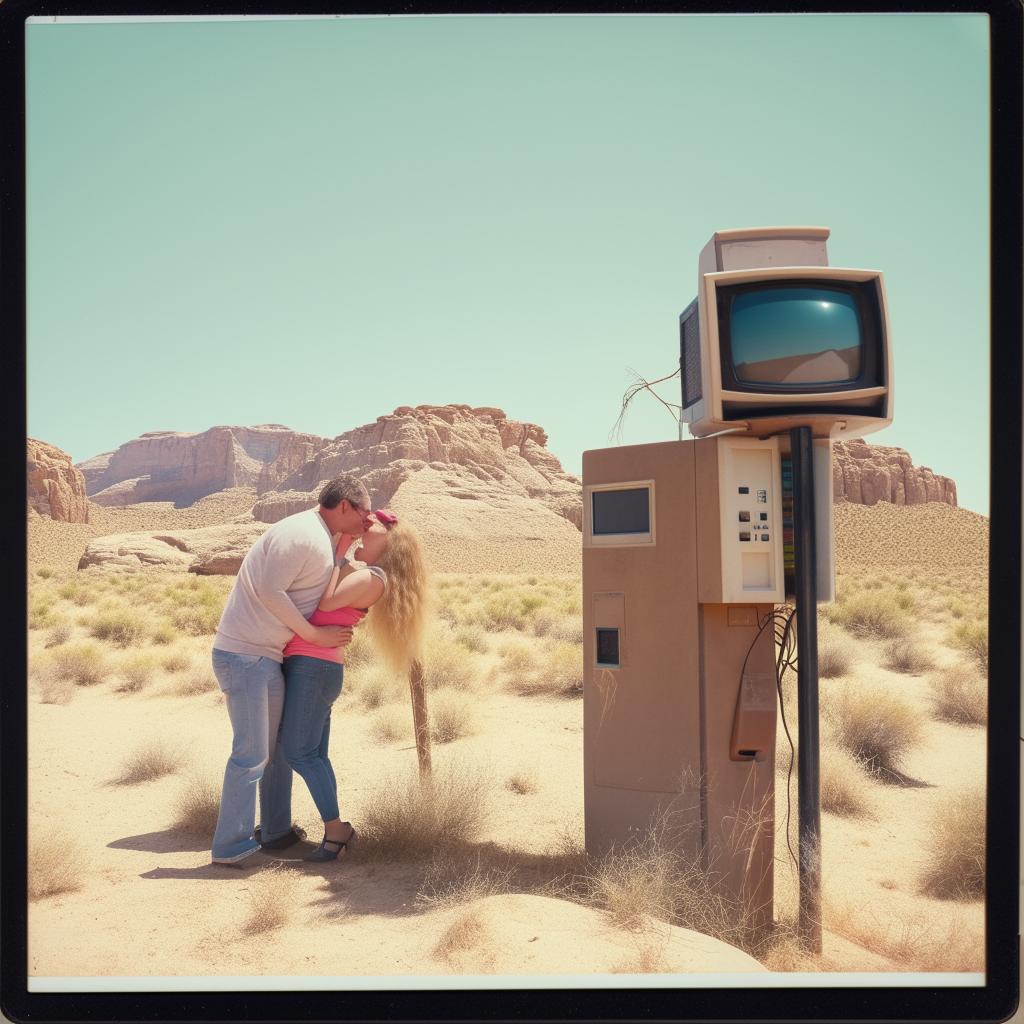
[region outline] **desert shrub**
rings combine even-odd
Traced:
[[[81,888],[82,853],[78,843],[71,833],[47,831],[44,835],[31,837],[27,853],[27,893],[30,901],[36,901],[47,897],[75,891]]]
[[[962,599],[958,598],[949,598],[946,603],[946,607],[953,619],[963,619],[969,614],[968,607]]]
[[[532,623],[532,629],[535,636],[546,637],[571,643],[583,643],[583,628],[581,616],[573,615],[567,615],[548,609],[543,609],[534,616]]]
[[[423,669],[425,685],[430,689],[447,688],[463,690],[472,688],[476,682],[478,671],[476,658],[457,642],[447,630],[436,629],[427,635],[423,656]]]
[[[919,642],[906,638],[899,638],[890,641],[885,645],[883,653],[883,666],[889,669],[898,672],[916,675],[928,670],[935,664],[931,655]]]
[[[912,706],[886,689],[875,687],[860,689],[848,689],[834,698],[824,709],[833,725],[836,742],[873,773],[891,774],[896,772],[906,754],[919,741],[922,730],[918,714]]]
[[[407,690],[407,683],[386,666],[377,662],[352,675],[351,680],[346,670],[344,684],[345,690],[356,695],[363,706],[368,709],[374,709],[399,700]]]
[[[187,651],[180,649],[172,649],[160,658],[160,663],[164,670],[170,673],[176,673],[184,670],[192,664],[192,657]]]
[[[836,678],[845,675],[849,670],[854,658],[854,647],[849,637],[836,629],[828,628],[822,629],[819,625],[818,646],[818,669],[820,678]]]
[[[452,846],[476,841],[488,822],[491,781],[480,770],[454,764],[434,767],[432,774],[422,780],[415,774],[385,779],[364,801],[361,834],[382,857],[418,859],[429,855],[440,845]]]
[[[501,671],[507,687],[514,692],[526,696],[570,696],[582,694],[583,676],[583,659],[581,646],[561,641],[549,642],[542,646],[535,643],[510,641],[504,650]]]
[[[445,847],[435,851],[427,867],[415,898],[417,904],[429,909],[450,909],[484,898],[509,892],[513,884],[513,869],[486,863],[479,853],[455,853]]]
[[[941,898],[967,900],[983,898],[985,889],[985,793],[983,787],[975,786],[952,794],[936,810],[928,832],[930,858],[921,880],[921,888],[924,893]]]
[[[613,851],[591,867],[588,878],[589,902],[606,911],[615,924],[630,931],[644,930],[652,918],[701,932],[742,947],[749,947],[752,937],[740,903],[728,891],[717,874],[686,855],[674,844],[665,842],[662,834],[654,830],[641,842]]]
[[[51,628],[44,645],[48,648],[59,646],[69,641],[73,633],[73,629],[71,625],[66,623],[62,623]]]
[[[57,678],[71,680],[79,685],[93,685],[102,681],[108,672],[107,658],[98,646],[88,641],[79,643],[62,645],[54,649],[52,657],[52,671]]]
[[[506,781],[505,787],[512,792],[521,795],[532,794],[538,790],[538,784],[536,772],[526,770],[513,773]]]
[[[412,737],[412,720],[410,710],[394,704],[381,707],[375,716],[371,725],[371,732],[375,739],[385,743],[389,743],[401,740],[406,740]]]
[[[163,739],[158,738],[139,745],[123,762],[120,772],[114,780],[117,784],[132,785],[160,778],[178,770],[183,760],[181,751]]]
[[[958,724],[979,725],[987,722],[987,694],[985,681],[971,667],[961,664],[942,669],[929,678],[934,716],[942,720]]]
[[[45,580],[50,578],[54,575],[54,571],[48,567],[41,567],[36,571],[36,575],[40,578]]]
[[[910,632],[911,620],[906,610],[891,591],[878,591],[856,594],[844,602],[829,606],[831,619],[856,636],[872,639],[892,639],[905,636]]]
[[[90,634],[95,638],[106,641],[121,647],[128,647],[140,643],[145,637],[148,630],[146,619],[129,608],[122,607],[117,609],[101,610],[90,620],[89,627]]]
[[[151,627],[150,637],[153,643],[159,645],[164,646],[172,644],[177,638],[178,634],[171,624],[165,620],[161,620]]]
[[[48,628],[55,621],[52,606],[48,599],[36,598],[29,601],[28,616],[28,628],[32,630]]]
[[[988,670],[988,627],[986,622],[979,622],[973,621],[959,624],[954,629],[948,641],[954,646],[964,651],[973,658],[982,673],[987,674]]]
[[[197,696],[202,694],[215,692],[220,688],[211,667],[204,665],[195,665],[173,686],[173,693],[182,696]]]
[[[442,689],[431,693],[428,705],[432,741],[441,744],[448,743],[474,732],[474,724],[472,710],[464,694],[450,689]]]
[[[352,641],[345,649],[345,670],[360,670],[374,661],[374,652],[367,632],[358,628],[354,630]]]
[[[456,642],[471,652],[478,653],[484,653],[488,648],[486,632],[481,625],[466,624],[455,629],[454,638]]]
[[[114,687],[117,692],[136,693],[143,689],[152,679],[157,667],[155,659],[150,654],[139,654],[123,661],[118,667],[118,674],[121,678],[121,682]]]
[[[173,807],[175,815],[172,828],[206,838],[211,838],[216,828],[219,813],[221,793],[221,785],[218,780],[198,775],[193,775],[185,780],[176,796]]]
[[[178,608],[172,613],[172,622],[178,630],[195,636],[212,635],[216,633],[222,609],[220,605],[197,603]]]
[[[820,797],[822,810],[844,817],[865,817],[869,815],[869,807],[866,795],[866,780],[862,766],[848,751],[833,745],[822,745],[820,753]]]
[[[74,684],[69,678],[63,678],[46,671],[41,674],[38,681],[38,689],[40,702],[46,704],[63,705],[69,703],[74,694]]]
[[[242,925],[242,933],[249,935],[262,935],[284,926],[292,917],[296,904],[296,891],[297,878],[295,870],[276,865],[260,871],[251,878],[247,888],[249,905],[247,916]]]

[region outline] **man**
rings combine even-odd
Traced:
[[[294,632],[308,642],[332,648],[349,644],[353,629],[339,626],[314,626],[306,619],[314,611],[330,579],[335,563],[335,544],[338,534],[362,535],[371,522],[368,492],[358,479],[347,474],[329,481],[320,492],[318,507],[286,517],[270,527],[250,549],[242,563],[213,639],[213,669],[224,695],[234,734],[232,752],[226,767],[218,822],[211,849],[214,864],[237,864],[265,845],[277,850],[304,838],[291,824],[291,770],[275,747],[284,702],[283,649]],[[261,835],[254,837],[257,783],[259,788],[262,824]]]

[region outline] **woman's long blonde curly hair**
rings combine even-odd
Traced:
[[[407,524],[397,522],[388,529],[388,542],[376,562],[387,574],[388,582],[383,596],[372,605],[365,622],[372,645],[395,672],[405,672],[420,655],[427,616],[427,574],[422,547],[416,534]]]

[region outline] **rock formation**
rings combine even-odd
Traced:
[[[511,499],[523,499],[543,507],[570,522],[579,530],[582,522],[581,480],[564,472],[557,458],[547,448],[547,434],[537,425],[511,420],[500,409],[463,405],[402,407],[370,424],[345,432],[321,449],[313,458],[261,497],[252,513],[260,521],[273,522],[303,508],[312,507],[322,483],[342,473],[354,473],[364,481],[376,506],[393,503],[399,491],[415,477],[425,476],[414,489],[422,490],[427,478],[433,478],[438,486],[426,486],[431,493],[444,494],[457,503],[477,500],[498,510]]]
[[[956,484],[953,480],[936,474],[928,467],[915,467],[908,452],[900,448],[869,445],[860,438],[844,442],[835,442],[833,446],[833,500],[871,506],[882,500],[897,505],[911,505],[935,501],[957,506]]]
[[[151,531],[114,534],[92,539],[81,558],[77,568],[84,569],[94,566],[110,568],[163,568],[209,575],[234,575],[249,548],[267,528],[266,524],[257,522],[248,517],[240,517],[231,522],[201,528],[171,531]]]
[[[29,508],[58,521],[72,523],[88,523],[88,501],[84,476],[72,463],[70,455],[53,445],[29,438],[27,442],[27,491]]]
[[[261,492],[269,489],[304,465],[328,440],[312,434],[298,433],[278,424],[251,427],[218,426],[200,433],[152,432],[121,445],[116,451],[97,456],[80,464],[90,499],[101,505],[124,505],[147,501],[172,501],[178,505],[187,505],[208,494],[230,487],[252,486]]]

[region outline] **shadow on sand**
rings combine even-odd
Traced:
[[[162,854],[182,852],[196,852],[209,849],[209,840],[179,830],[169,829],[165,830],[130,836],[115,840],[108,844],[108,848]]]

